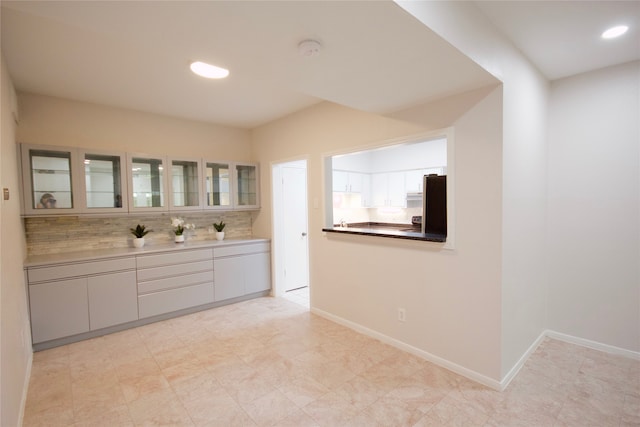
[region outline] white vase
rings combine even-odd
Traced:
[[[141,248],[144,246],[145,242],[144,236],[140,238],[134,238],[133,241],[133,246],[136,248]]]
[[[216,235],[216,239],[220,241],[224,240],[225,232],[223,231],[218,232],[217,230]]]
[[[175,235],[175,242],[178,243],[183,243],[185,240],[184,235]]]

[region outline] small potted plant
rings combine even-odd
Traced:
[[[133,243],[134,247],[138,248],[142,248],[144,246],[145,242],[144,236],[154,230],[147,229],[145,225],[138,224],[135,228],[130,228],[130,232],[135,236]]]
[[[177,243],[181,243],[184,242],[184,230],[195,229],[195,224],[189,223],[185,223],[184,219],[177,217],[171,217],[171,224],[174,228],[175,239],[173,240]]]
[[[213,223],[213,226],[216,231],[216,239],[219,240],[223,240],[225,235],[224,231],[223,231],[226,225],[222,220],[218,223]]]

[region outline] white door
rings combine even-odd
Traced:
[[[281,212],[283,219],[283,225],[284,257],[283,262],[285,291],[301,288],[309,285],[308,260],[308,242],[307,183],[306,162],[297,162],[290,164],[285,164],[282,168],[282,194],[283,208]]]

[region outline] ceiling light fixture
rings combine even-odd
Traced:
[[[229,70],[199,61],[191,63],[190,68],[194,73],[198,75],[206,78],[217,79],[226,78],[229,74]]]
[[[303,41],[299,43],[298,47],[298,51],[301,56],[308,57],[314,57],[319,55],[322,46],[318,41],[309,39]]]
[[[628,26],[624,25],[620,25],[608,29],[602,33],[601,37],[604,39],[611,39],[616,38],[624,34],[628,31]]]

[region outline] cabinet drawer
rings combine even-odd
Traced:
[[[213,295],[214,291],[212,282],[178,289],[174,289],[138,296],[139,314],[140,318],[150,317],[183,309],[197,306],[213,302]]]
[[[137,273],[137,278],[139,282],[152,280],[196,272],[210,271],[213,270],[213,260],[209,259],[208,261],[202,261],[169,266],[158,267],[143,269],[139,269]]]
[[[200,250],[183,250],[170,252],[170,253],[154,255],[141,255],[136,257],[138,268],[145,268],[163,266],[181,264],[193,262],[210,260],[212,257],[212,249],[202,249]]]
[[[242,245],[222,247],[214,249],[214,258],[220,257],[240,255],[248,254],[252,253],[269,252],[270,250],[270,245],[267,241],[263,243],[258,243]]]
[[[135,257],[129,257],[127,258],[120,258],[60,265],[41,267],[30,267],[28,270],[28,279],[30,284],[45,281],[96,274],[113,272],[131,269],[135,269],[136,266]]]
[[[189,274],[185,274],[178,276],[144,282],[138,282],[138,295],[164,290],[183,287],[206,282],[211,283],[213,282],[213,271],[204,272]]]

